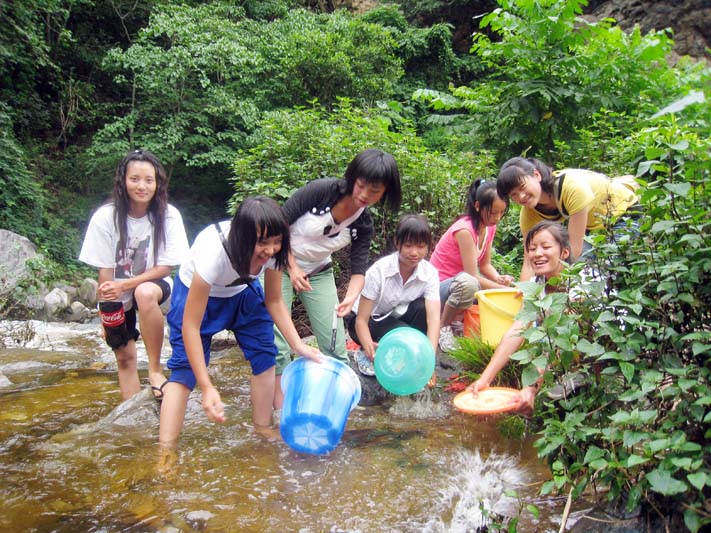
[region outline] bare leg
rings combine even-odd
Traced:
[[[251,376],[251,396],[253,416],[253,423],[256,431],[263,436],[271,440],[278,438],[276,432],[271,426],[272,410],[275,394],[275,366],[257,375]]]
[[[253,413],[253,423],[257,426],[268,426],[271,422],[271,416],[275,387],[275,367],[271,368],[257,375],[251,376],[251,397]]]
[[[275,385],[273,407],[275,409],[281,409],[283,405],[284,396],[283,391],[281,387],[281,375],[276,375],[275,380]]]
[[[440,327],[444,327],[450,325],[457,317],[462,315],[462,310],[455,308],[450,305],[446,303],[444,306],[441,317]]]
[[[175,443],[178,439],[184,423],[185,413],[189,396],[191,391],[182,384],[174,382],[170,382],[163,388],[164,394],[161,406],[160,418],[159,441],[163,445]]]
[[[160,359],[164,335],[164,317],[158,303],[162,294],[159,286],[154,283],[148,282],[139,285],[135,290],[134,294],[138,307],[139,326],[148,357],[148,378],[151,385],[157,387],[161,386],[166,379],[163,373]]]
[[[174,467],[178,459],[177,443],[161,443],[159,447],[158,458],[158,462],[156,466],[156,472],[165,478],[174,479],[176,474]]]
[[[120,347],[114,351],[118,367],[118,377],[121,396],[123,400],[127,400],[140,391],[140,383],[137,371],[137,354],[135,340],[131,340],[125,345]]]

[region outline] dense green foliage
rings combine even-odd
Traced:
[[[401,11],[393,5],[387,5],[370,10],[362,16],[363,20],[381,25],[389,29],[397,44],[397,53],[404,65],[404,76],[395,92],[396,97],[409,97],[412,91],[422,87],[443,88],[454,80],[458,80],[462,77],[468,77],[478,70],[478,61],[472,56],[459,57],[452,48],[452,25],[444,23],[438,23],[426,28],[419,28],[410,26]]]
[[[131,88],[132,98],[123,115],[103,129],[94,141],[97,152],[110,154],[114,158],[136,142],[151,147],[169,163],[181,162],[189,167],[230,166],[236,149],[243,145],[245,135],[255,128],[262,111],[287,106],[302,105],[315,98],[329,106],[338,94],[366,102],[387,96],[401,73],[399,60],[394,54],[394,43],[382,27],[365,23],[343,12],[330,16],[318,15],[305,11],[289,11],[284,17],[272,22],[259,22],[246,18],[242,8],[210,3],[195,7],[167,6],[154,12],[149,24],[127,50],[113,49],[106,56],[104,66],[117,74],[116,81]]]
[[[232,200],[232,208],[247,196],[264,193],[283,202],[297,188],[317,177],[342,177],[348,164],[356,154],[367,148],[376,147],[392,154],[397,161],[401,176],[403,195],[402,212],[418,212],[430,217],[435,235],[439,235],[455,217],[463,211],[463,192],[471,181],[471,175],[490,173],[493,162],[490,154],[482,153],[477,155],[463,152],[444,154],[427,150],[411,128],[406,125],[396,128],[376,110],[371,112],[354,108],[349,100],[341,100],[331,113],[320,106],[290,111],[279,111],[267,114],[253,140],[252,148],[239,154],[235,162],[235,195]],[[385,251],[399,213],[388,213],[377,207],[372,209],[377,236],[373,249],[375,253]]]
[[[610,501],[621,497],[629,512],[641,504],[663,518],[672,508],[681,510],[686,527],[695,532],[711,521],[705,504],[710,492],[711,384],[709,308],[711,285],[711,189],[709,185],[709,108],[697,104],[677,114],[662,115],[633,136],[642,158],[637,170],[644,187],[641,197],[645,215],[641,220],[641,238],[632,233],[617,242],[609,235],[599,238],[597,267],[604,280],[583,285],[587,297],[570,303],[563,293],[537,298],[540,288],[531,289],[522,318],[539,320],[542,326],[524,333],[529,346],[513,357],[524,365],[523,381],[530,384],[539,376],[536,369],[549,365],[548,384],[573,370],[587,377],[584,392],[560,402],[551,402],[542,393],[539,407],[542,435],[536,444],[542,457],[549,460],[555,477],[544,485],[544,493],[572,486],[575,498],[591,485],[606,491]],[[579,282],[579,276],[572,274],[572,283]]]
[[[664,59],[673,45],[667,31],[625,33],[609,19],[592,23],[580,17],[585,0],[498,0],[499,8],[482,17],[470,54],[456,54],[452,41],[455,28],[446,21],[421,28],[411,24],[421,16],[455,10],[465,3],[416,0],[381,6],[365,14],[321,13],[299,7],[314,3],[290,0],[210,2],[63,0],[20,0],[0,4],[0,227],[26,235],[70,273],[89,212],[108,194],[114,165],[126,151],[138,145],[155,151],[171,173],[171,200],[181,208],[191,235],[245,197],[260,192],[284,201],[294,189],[319,176],[342,176],[349,161],[363,148],[378,147],[395,155],[403,178],[403,212],[426,213],[438,236],[462,210],[464,191],[474,178],[495,176],[497,162],[525,152],[555,165],[591,168],[611,174],[637,173],[643,186],[641,236],[616,241],[604,233],[597,238],[598,265],[604,281],[586,284],[587,297],[573,302],[558,294],[539,299],[528,286],[524,317],[541,319],[542,328],[526,331],[527,343],[507,372],[518,370],[525,384],[537,377],[536,367],[549,367],[533,426],[541,431],[536,445],[553,472],[543,491],[602,492],[608,499],[666,517],[682,517],[687,528],[695,532],[710,523],[711,469],[711,334],[708,302],[711,298],[710,157],[709,69],[685,60],[670,68]],[[518,272],[521,257],[516,208],[512,208],[497,230],[497,269]],[[551,402],[545,393],[562,374],[578,371],[588,379],[585,393]],[[373,209],[378,233],[372,254],[384,252],[399,214]],[[565,282],[576,283],[581,275],[573,268]],[[660,111],[685,95],[689,100]]]
[[[34,222],[42,218],[45,200],[42,188],[33,180],[20,145],[16,139],[6,110],[0,108],[0,202],[4,208],[0,212],[0,227],[16,232],[20,232],[27,228],[36,229]]]
[[[433,124],[447,123],[455,131],[472,138],[472,144],[515,153],[530,149],[540,157],[548,159],[556,141],[568,141],[576,128],[587,126],[594,115],[603,109],[632,114],[643,113],[666,92],[671,90],[665,58],[673,43],[663,30],[642,36],[637,28],[628,35],[607,20],[591,23],[579,17],[586,0],[502,0],[499,7],[481,20],[481,28],[493,30],[497,37],[496,41],[483,32],[475,34],[472,50],[487,67],[487,75],[466,86],[452,87],[450,94],[423,89],[416,96],[430,103],[435,111],[446,111],[447,115],[430,118]]]
[[[329,16],[295,8],[296,2],[202,2],[141,4],[61,1],[47,2],[25,0],[3,5],[0,93],[0,102],[7,102],[7,119],[20,143],[26,145],[24,157],[45,188],[56,188],[80,195],[83,218],[107,196],[115,163],[132,147],[150,148],[162,159],[171,176],[173,201],[186,211],[185,218],[191,235],[210,220],[223,216],[232,159],[258,125],[262,112],[305,104],[315,98],[328,107],[338,97],[348,97],[362,105],[390,97],[403,74],[404,47],[393,38],[393,29],[341,11]],[[51,203],[44,213],[49,225],[77,224],[77,234],[56,258],[64,262],[76,255],[82,222]],[[407,57],[430,56],[423,43],[416,51],[408,50]],[[436,55],[448,55],[442,49],[448,35],[440,37]],[[398,39],[408,41],[406,25],[398,31]],[[41,233],[37,244],[47,247],[47,235]],[[198,195],[204,202],[184,209]]]
[[[66,208],[66,219],[50,216],[50,209],[59,207],[65,198],[63,193],[51,194],[33,174],[25,152],[15,136],[9,116],[4,105],[0,104],[0,227],[25,236],[32,241],[40,245],[41,251],[63,262],[71,264],[73,260],[72,250],[67,248],[67,240],[78,240],[78,231],[67,223],[74,212],[70,206]]]

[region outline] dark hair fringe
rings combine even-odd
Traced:
[[[512,190],[521,184],[526,176],[532,176],[534,171],[538,171],[541,177],[541,188],[545,192],[553,195],[555,182],[553,174],[552,168],[540,160],[535,158],[514,157],[506,161],[502,166],[499,172],[496,183],[499,196],[503,198],[508,198]]]
[[[371,148],[360,152],[347,167],[344,177],[346,182],[346,194],[352,194],[356,180],[361,179],[368,183],[383,184],[385,188],[383,199],[390,209],[396,213],[399,209],[402,197],[399,169],[393,156],[388,153],[378,149]]]
[[[543,231],[549,231],[555,240],[557,241],[561,248],[561,250],[566,249],[570,252],[571,248],[568,230],[566,227],[557,222],[548,220],[544,220],[534,225],[529,231],[526,236],[524,244],[524,249],[527,251],[532,240],[535,235]]]
[[[395,243],[398,250],[403,244],[410,243],[420,244],[425,243],[430,250],[432,246],[432,232],[428,221],[426,217],[420,214],[409,214],[403,216],[400,220],[397,226],[395,236]]]
[[[285,215],[277,202],[265,196],[247,197],[238,208],[232,218],[230,231],[226,241],[233,267],[241,277],[246,278],[250,276],[250,266],[253,253],[257,243],[261,239],[278,236],[282,236],[282,245],[280,251],[274,256],[277,269],[284,270],[288,265],[288,255],[290,248],[290,238],[289,225]]]

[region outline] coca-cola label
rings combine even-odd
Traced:
[[[100,314],[102,324],[107,327],[115,327],[119,326],[125,322],[125,315],[122,308],[117,311],[108,313],[102,312]]]

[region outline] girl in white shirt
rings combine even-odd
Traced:
[[[270,427],[273,404],[275,400],[275,367],[277,351],[274,336],[275,324],[295,353],[320,361],[320,352],[304,343],[298,335],[282,297],[281,284],[282,270],[287,267],[290,240],[289,225],[280,205],[268,198],[260,196],[246,199],[237,210],[232,220],[209,226],[200,232],[175,278],[175,287],[168,316],[172,354],[167,365],[171,372],[161,409],[159,438],[161,443],[171,443],[177,440],[182,428],[189,395],[197,384],[202,392],[202,405],[209,421],[225,422],[224,405],[207,372],[212,336],[222,330],[231,330],[252,370],[251,397],[255,430],[270,437],[274,436]],[[257,278],[264,273],[264,290]]]
[[[160,306],[171,294],[171,269],[178,265],[189,249],[181,215],[178,210],[167,202],[168,177],[160,161],[149,151],[135,150],[123,158],[116,169],[112,201],[100,207],[93,215],[89,224],[79,257],[80,260],[98,269],[98,299],[105,339],[114,352],[118,365],[118,378],[122,399],[128,399],[141,389],[137,368],[136,340],[139,336],[136,313],[148,358],[148,379],[157,399],[161,400],[166,379],[163,374],[160,359],[164,333],[164,318]]]
[[[408,326],[418,329],[427,335],[435,351],[438,343],[440,318],[439,279],[437,270],[426,260],[432,241],[431,231],[427,219],[421,215],[406,215],[400,221],[396,229],[395,242],[397,251],[378,260],[367,270],[363,289],[353,311],[345,319],[352,339],[361,345],[363,349],[356,352],[356,361],[362,374],[374,375],[373,362],[377,342],[389,331],[397,327]]]

